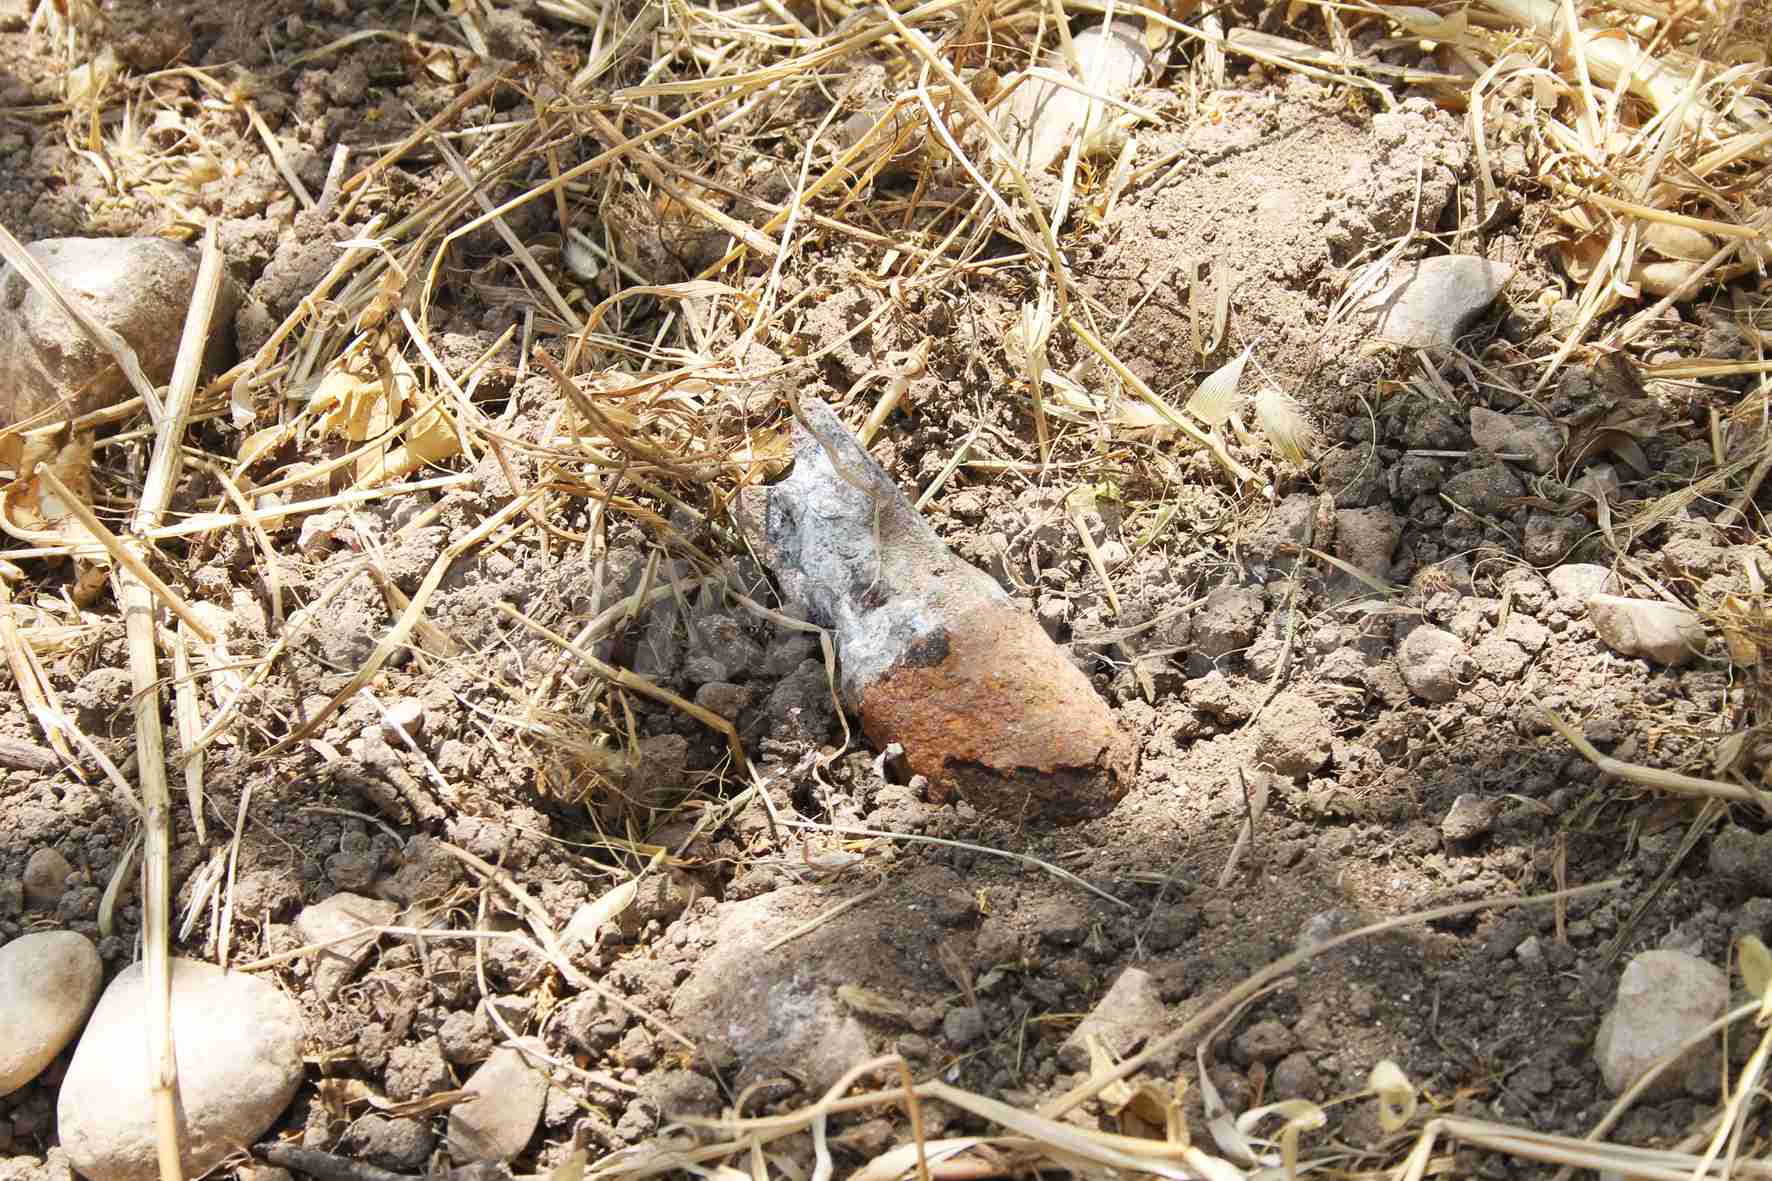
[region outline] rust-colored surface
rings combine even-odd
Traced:
[[[946,631],[926,638],[862,693],[859,708],[865,732],[878,749],[895,740],[903,745],[910,769],[928,777],[936,799],[958,794],[983,812],[1008,818],[1071,822],[1105,814],[1126,793],[1137,765],[1137,744],[1117,723],[1091,684],[1032,618],[1003,602],[977,605],[951,622]]]

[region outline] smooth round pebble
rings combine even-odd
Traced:
[[[32,909],[52,911],[66,892],[73,869],[65,856],[53,847],[45,846],[34,851],[27,862],[22,879],[26,905]]]
[[[0,1095],[10,1094],[35,1079],[75,1036],[98,998],[103,972],[101,959],[93,943],[82,934],[66,931],[47,931],[24,935],[0,948]]]
[[[292,1099],[303,1077],[301,1011],[296,1002],[262,979],[189,959],[172,961],[172,1018],[184,1127],[183,1165],[186,1176],[200,1175],[268,1130]],[[61,1142],[76,1170],[89,1181],[157,1181],[159,1176],[146,1034],[143,1024],[147,1003],[144,967],[139,963],[122,972],[107,988],[75,1052],[60,1091],[57,1118]]]

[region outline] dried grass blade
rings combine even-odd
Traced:
[[[198,684],[193,673],[189,650],[190,634],[188,626],[181,621],[175,634],[174,655],[175,714],[181,750],[190,750],[201,731]],[[207,825],[204,805],[204,762],[200,751],[185,761],[183,770],[187,799],[199,845],[207,843]]]
[[[63,502],[117,563],[135,577],[180,619],[186,622],[199,637],[210,645],[218,641],[215,633],[181,596],[155,574],[135,551],[118,537],[47,467],[40,467],[36,474]]]

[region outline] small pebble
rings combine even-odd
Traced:
[[[1404,682],[1412,693],[1431,702],[1449,701],[1459,693],[1461,667],[1465,660],[1463,645],[1455,635],[1436,627],[1420,626],[1411,631],[1399,647],[1397,655],[1398,667]]]
[[[1656,663],[1678,666],[1690,661],[1703,651],[1705,635],[1702,619],[1691,609],[1660,601],[1636,599],[1600,593],[1587,601],[1588,616],[1603,643],[1621,655],[1646,658]]]
[[[1400,267],[1396,277],[1360,302],[1362,309],[1376,314],[1376,335],[1389,343],[1418,348],[1448,348],[1493,301],[1514,274],[1514,267],[1473,256],[1437,256]]]
[[[23,887],[26,906],[36,910],[53,911],[66,891],[68,882],[73,870],[66,857],[52,846],[45,846],[34,851],[27,862],[23,877]]]
[[[1456,798],[1441,825],[1441,835],[1449,845],[1475,839],[1490,832],[1496,815],[1497,803],[1494,799],[1474,793],[1462,793]]]
[[[1722,1013],[1729,999],[1729,982],[1723,971],[1707,961],[1678,951],[1657,949],[1641,953],[1631,960],[1621,975],[1615,1005],[1602,1022],[1594,1051],[1605,1085],[1614,1095],[1623,1093],[1648,1067],[1680,1046]],[[1682,1085],[1683,1059],[1657,1077],[1644,1098],[1663,1098],[1678,1093]],[[1687,1059],[1703,1052],[1707,1046],[1701,1043],[1688,1052]]]
[[[370,928],[392,924],[399,907],[391,901],[367,898],[351,893],[338,893],[301,911],[295,921],[296,930],[305,942],[327,945],[315,954],[313,977],[316,990],[322,998],[331,998],[355,973],[376,943],[378,935]],[[354,938],[343,938],[360,931]]]
[[[942,1026],[943,1037],[956,1048],[965,1048],[982,1039],[987,1034],[987,1027],[982,1011],[976,1007],[960,1006],[948,1010],[943,1019]]]
[[[416,743],[422,743],[422,736],[426,727],[426,716],[423,704],[415,698],[403,697],[387,704],[381,726],[383,734],[388,743],[398,750],[407,749],[400,735],[401,729]]]

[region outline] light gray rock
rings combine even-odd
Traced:
[[[1589,618],[1602,642],[1621,655],[1645,658],[1660,664],[1683,665],[1702,653],[1705,637],[1703,622],[1695,611],[1660,601],[1635,599],[1609,594],[1599,594],[1589,598],[1587,605]]]
[[[1399,647],[1397,655],[1398,668],[1404,682],[1412,693],[1428,701],[1443,702],[1456,697],[1460,689],[1461,674],[1467,659],[1462,642],[1452,633],[1430,626],[1420,626],[1411,631]]]
[[[1550,420],[1534,416],[1504,414],[1481,407],[1473,407],[1470,413],[1470,425],[1473,442],[1479,448],[1497,454],[1526,456],[1523,463],[1533,471],[1543,473],[1553,469],[1564,442],[1563,429]]]
[[[1261,590],[1253,587],[1220,586],[1209,592],[1193,622],[1193,651],[1210,661],[1248,647],[1255,638],[1266,610]]]
[[[1047,82],[1029,82],[1012,95],[1003,125],[1019,161],[1031,172],[1043,171],[1067,151],[1072,140],[1114,117],[1115,111],[1079,92]],[[1126,22],[1116,22],[1110,30],[1094,25],[1076,34],[1073,40],[1084,83],[1092,91],[1120,99],[1144,78],[1151,64],[1151,54],[1137,28]],[[1052,52],[1046,65],[1068,77],[1071,73],[1061,54]]]
[[[22,879],[25,902],[30,909],[53,911],[66,891],[73,869],[65,856],[51,845],[34,850],[27,862]]]
[[[1360,307],[1374,316],[1375,335],[1383,342],[1416,348],[1447,349],[1494,300],[1514,274],[1514,267],[1475,256],[1439,256],[1400,266],[1391,280],[1360,302]]]
[[[84,936],[70,931],[47,931],[24,935],[0,948],[0,1095],[10,1094],[33,1080],[75,1036],[98,998],[102,977],[102,963],[94,945]]]
[[[170,378],[197,272],[197,252],[163,238],[59,238],[31,243],[26,249],[71,297],[132,346],[148,379],[162,385]],[[0,426],[18,420],[71,398],[76,413],[85,413],[133,396],[133,391],[109,354],[82,328],[8,265],[0,274]],[[225,279],[212,324],[231,324],[238,301],[238,289]],[[206,360],[212,369],[225,363],[232,346],[229,333],[214,330]]]
[[[330,999],[353,976],[374,947],[378,937],[371,928],[392,924],[399,907],[392,901],[373,899],[347,892],[340,892],[318,903],[305,907],[295,919],[295,928],[305,943],[323,943],[327,946],[315,953],[313,977],[315,987],[322,998]]]
[[[1090,1067],[1088,1044],[1090,1037],[1097,1037],[1108,1050],[1123,1059],[1165,1029],[1169,1021],[1156,979],[1143,969],[1129,968],[1122,972],[1107,992],[1058,1049],[1058,1061],[1065,1070],[1084,1071]]]
[[[464,1088],[476,1097],[450,1109],[448,1140],[451,1157],[456,1165],[480,1161],[507,1161],[522,1152],[537,1127],[547,1098],[548,1078],[540,1062],[530,1055],[543,1052],[540,1042],[527,1038],[523,1044],[499,1048],[479,1067]]]
[[[1708,962],[1675,950],[1650,950],[1633,958],[1622,973],[1614,1006],[1602,1022],[1594,1053],[1607,1088],[1620,1095],[1648,1068],[1722,1014],[1729,998],[1729,983],[1723,971]],[[1663,1098],[1680,1092],[1684,1062],[1707,1049],[1702,1042],[1651,1084],[1647,1098]]]
[[[1388,578],[1392,556],[1403,535],[1403,522],[1386,507],[1340,509],[1336,514],[1334,547],[1335,555],[1355,567],[1382,580]]]
[[[1714,873],[1743,885],[1761,895],[1772,894],[1772,834],[1760,834],[1731,823],[1712,837],[1708,865]]]
[[[1608,567],[1587,563],[1565,563],[1554,568],[1545,576],[1557,599],[1557,606],[1567,612],[1585,608],[1587,601],[1595,595],[1612,590],[1615,585],[1615,579]]]
[[[712,944],[671,999],[671,1019],[683,1034],[737,1063],[736,1089],[789,1070],[804,1078],[811,1093],[822,1093],[850,1068],[873,1054],[865,1030],[837,997],[838,987],[853,980],[856,964],[850,957],[870,954],[860,942],[848,942],[846,929],[825,930],[828,945],[814,962],[763,953],[769,942],[829,908],[828,902],[815,887],[791,887],[716,907],[711,917]]]
[[[1441,825],[1442,838],[1449,843],[1457,843],[1474,839],[1489,832],[1496,816],[1498,803],[1495,799],[1472,793],[1462,793],[1454,801]]]
[[[1312,699],[1292,690],[1284,690],[1274,696],[1257,721],[1255,754],[1258,764],[1283,776],[1294,778],[1312,774],[1321,769],[1331,757],[1333,745],[1333,728],[1327,711]]]
[[[263,979],[192,960],[172,960],[171,1026],[177,1055],[184,1134],[182,1157],[185,1176],[198,1176],[265,1132],[289,1104],[302,1080],[302,1014],[296,1002]],[[77,1047],[60,1090],[57,1117],[60,1139],[76,1169],[89,1181],[155,1181],[159,1178],[147,1042],[143,1026],[148,997],[143,967],[139,963],[123,971],[105,991]]]
[[[1317,948],[1337,937],[1365,925],[1362,916],[1356,912],[1345,908],[1338,908],[1310,915],[1302,924],[1295,938],[1295,951],[1301,953]]]
[[[982,1040],[990,1031],[982,1009],[974,1006],[957,1006],[948,1010],[943,1016],[942,1031],[944,1039],[957,1048],[966,1048]]]

